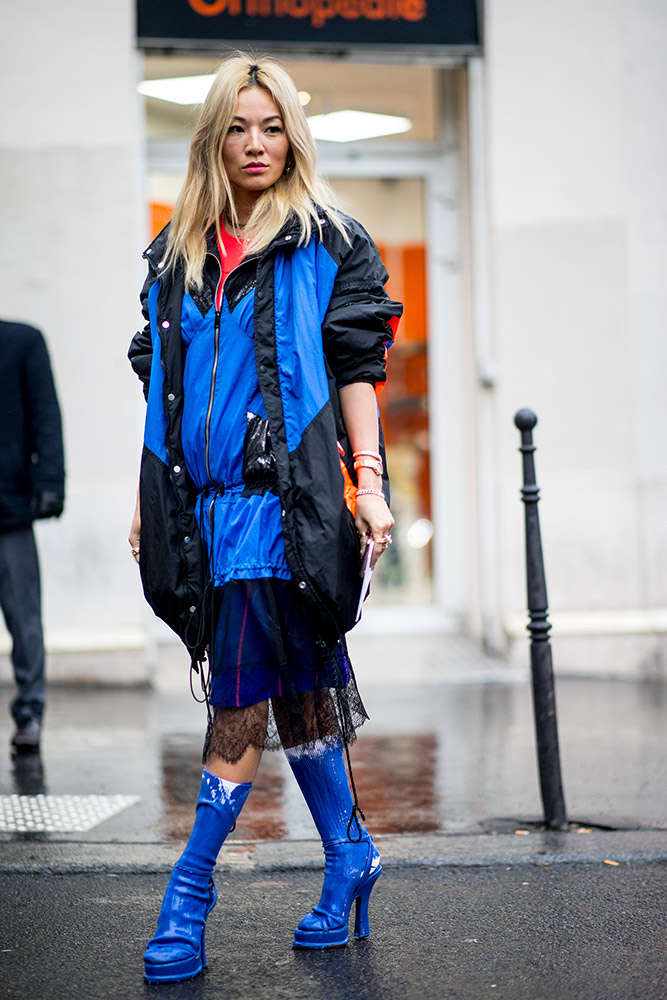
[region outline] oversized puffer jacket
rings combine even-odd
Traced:
[[[265,251],[245,259],[228,277],[223,292],[232,316],[238,308],[251,313],[255,363],[270,430],[286,555],[290,570],[310,608],[316,628],[326,641],[336,642],[353,626],[359,594],[359,548],[352,514],[345,503],[345,478],[354,479],[353,462],[338,402],[338,387],[354,382],[384,383],[386,357],[402,308],[385,294],[386,272],[372,239],[356,221],[345,218],[349,243],[324,213],[320,213],[321,235],[314,234],[306,244],[298,245],[300,231],[297,219],[288,223]],[[208,578],[207,559],[195,516],[195,501],[202,484],[194,484],[186,468],[181,440],[185,349],[180,327],[185,283],[180,265],[163,274],[168,229],[164,229],[144,253],[150,271],[141,295],[147,326],[133,338],[129,354],[134,369],[145,385],[147,411],[140,481],[142,520],[140,567],[145,596],[153,609],[183,640],[193,657],[200,657],[208,642],[202,598]],[[212,308],[220,267],[214,234],[210,235],[202,290],[191,296],[203,316]]]

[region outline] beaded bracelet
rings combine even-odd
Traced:
[[[384,494],[382,491],[370,488],[365,489],[358,489],[356,493],[357,497],[363,495],[375,495],[381,498],[386,501]]]

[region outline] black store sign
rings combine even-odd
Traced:
[[[311,47],[326,46],[376,48],[399,47],[405,49],[441,47],[473,52],[479,47],[478,0],[137,0],[137,29],[139,45],[143,47],[205,47],[209,45],[254,43],[303,44]]]

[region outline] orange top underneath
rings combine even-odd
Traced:
[[[224,222],[221,226],[221,238],[218,242],[222,272],[216,295],[216,309],[220,311],[224,284],[229,274],[239,265],[246,255],[246,241],[229,234],[224,227]]]

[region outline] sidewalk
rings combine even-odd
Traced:
[[[455,637],[426,637],[420,640],[396,638],[382,641],[357,640],[351,647],[360,688],[371,718],[351,751],[360,800],[373,834],[452,834],[507,833],[539,819],[541,813],[529,674],[482,655],[471,642]],[[179,647],[168,647],[162,653],[156,688],[54,686],[50,689],[41,761],[13,762],[0,748],[0,804],[13,794],[44,794],[58,799],[54,807],[78,810],[75,830],[67,831],[66,816],[48,815],[57,829],[40,834],[46,842],[156,844],[177,844],[188,836],[200,773],[205,711],[189,694],[187,662]],[[586,827],[667,829],[667,684],[558,677],[556,694],[565,796],[569,818]],[[313,840],[315,829],[282,754],[264,755],[258,778],[233,836],[236,842]],[[0,713],[9,740],[8,687],[0,689]],[[13,835],[0,832],[0,843]]]
[[[293,924],[318,897],[322,856],[312,823],[281,754],[267,754],[238,826],[220,856],[217,881],[224,899],[214,916],[209,947],[212,970],[192,983],[160,988],[160,997],[190,996],[394,999],[509,997],[663,998],[667,993],[665,892],[667,888],[667,686],[654,683],[559,678],[557,700],[564,783],[571,833],[542,833],[529,675],[487,657],[464,639],[427,637],[420,640],[355,641],[352,658],[371,719],[353,749],[354,773],[368,825],[378,841],[386,873],[373,896],[376,929],[370,941],[318,956],[290,952]],[[6,830],[0,833],[0,920],[7,929],[0,955],[0,997],[144,997],[139,959],[146,937],[151,934],[166,876],[189,830],[199,775],[204,712],[189,695],[186,665],[178,647],[164,649],[157,688],[52,688],[41,759],[13,762],[0,752],[0,802]],[[10,690],[0,689],[0,713],[5,712]]]

